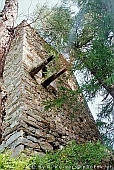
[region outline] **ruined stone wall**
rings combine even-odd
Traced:
[[[8,102],[6,110],[6,114],[3,125],[4,125],[3,141],[0,146],[0,150],[4,150],[6,148],[10,148],[13,152],[13,156],[18,154],[25,149],[30,151],[39,152],[44,152],[59,148],[64,145],[71,140],[75,140],[78,142],[84,142],[90,140],[95,140],[99,139],[99,133],[97,129],[94,121],[92,117],[88,113],[88,109],[86,108],[79,111],[75,113],[75,118],[71,119],[70,114],[70,110],[67,110],[67,106],[57,110],[50,109],[46,112],[44,109],[43,101],[50,100],[56,98],[56,95],[49,88],[55,88],[57,95],[61,95],[57,92],[58,86],[57,88],[58,80],[55,81],[56,87],[50,85],[48,88],[44,88],[41,83],[43,79],[42,74],[42,69],[37,73],[34,78],[28,72],[39,63],[43,62],[44,59],[48,57],[47,53],[44,46],[44,40],[36,33],[34,29],[29,26],[25,26],[26,22],[24,22],[18,26],[15,31],[15,37],[11,45],[11,47],[6,59],[4,71],[4,82],[7,92],[8,98]],[[73,80],[69,79],[70,80],[66,80],[65,84],[72,88]],[[65,64],[62,60],[59,67],[61,68]],[[64,78],[67,73],[64,73],[59,79]]]

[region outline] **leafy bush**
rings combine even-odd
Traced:
[[[0,156],[0,170],[30,170],[29,166],[29,162],[31,158],[29,156],[29,158],[26,156],[22,154],[22,155],[16,158],[13,158],[10,153],[11,152],[4,152],[6,153],[1,153]]]
[[[72,142],[66,147],[61,150],[59,150],[55,152],[47,153],[45,156],[41,157],[37,156],[32,159],[31,164],[31,170],[70,170],[74,169],[75,170],[80,169],[92,170],[92,167],[96,165],[96,166],[101,164],[102,160],[108,158],[108,153],[105,147],[98,142],[96,143],[89,143],[91,142],[84,144],[77,144],[74,142]]]
[[[17,158],[13,158],[9,152],[1,153],[0,156],[0,170],[73,170],[71,169],[76,170],[78,169],[83,170],[81,169],[88,170],[92,170],[94,165],[95,166],[99,165],[103,162],[101,161],[104,160],[107,158],[109,161],[109,154],[107,150],[104,146],[99,143],[101,142],[93,143],[89,142],[85,144],[77,144],[73,141],[74,142],[70,142],[69,145],[60,150],[55,151],[48,153],[47,153],[43,156],[27,156],[23,153],[18,157]]]

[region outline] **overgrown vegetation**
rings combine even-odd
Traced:
[[[77,144],[73,141],[74,142],[69,143],[69,145],[60,150],[54,151],[50,153],[47,153],[43,156],[34,156],[28,157],[23,154],[20,157],[16,158],[12,158],[10,154],[8,152],[1,154],[0,155],[0,170],[69,170],[76,169],[74,170],[80,169],[80,170],[84,168],[86,170],[90,170],[94,169],[93,167],[100,165],[104,166],[104,160],[109,159],[109,154],[107,150],[100,142],[94,143],[89,142],[85,144]]]
[[[23,154],[20,155],[22,156],[15,158],[12,157],[10,152],[8,151],[7,151],[3,153],[0,153],[0,170],[22,170],[27,169],[25,170],[30,170],[29,163],[31,158],[26,156]]]

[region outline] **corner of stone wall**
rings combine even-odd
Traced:
[[[99,139],[98,134],[99,134],[94,121],[90,117],[86,111],[82,115],[80,112],[76,112],[74,121],[72,123],[69,113],[71,112],[66,108],[58,109],[56,113],[52,108],[48,111],[44,111],[43,101],[49,99],[55,98],[54,94],[49,92],[48,89],[42,86],[42,69],[37,73],[34,78],[29,74],[29,70],[37,64],[42,62],[48,55],[43,45],[44,42],[40,36],[33,31],[33,29],[28,26],[24,27],[21,26],[16,28],[16,36],[11,45],[10,51],[6,57],[5,67],[4,72],[4,81],[7,92],[8,98],[8,102],[6,110],[6,115],[4,119],[4,130],[3,136],[4,140],[0,146],[0,150],[2,151],[7,148],[11,149],[14,156],[18,155],[21,151],[27,150],[31,152],[44,153],[47,151],[49,151],[60,148],[68,143],[68,141],[74,140],[78,143],[90,140]]]

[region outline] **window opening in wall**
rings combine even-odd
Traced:
[[[49,57],[45,60],[39,65],[36,66],[38,67],[35,67],[29,72],[32,77],[34,78],[35,74],[37,74],[41,69],[42,71],[42,78],[44,78],[44,79],[41,84],[43,84],[41,85],[45,88],[47,88],[48,85],[49,87],[49,85],[53,87],[54,90],[55,88],[54,93],[55,95],[56,88],[55,87],[56,85],[53,86],[53,84],[57,84],[52,82],[56,81],[54,80],[56,79],[65,72],[67,71],[66,67],[64,67],[60,70],[58,72],[54,73],[51,75],[47,76],[48,73],[47,64],[53,60],[54,58],[53,54],[52,56]]]
[[[47,73],[47,67],[45,66],[42,70],[42,78],[45,78]]]

